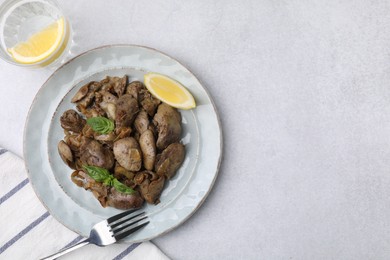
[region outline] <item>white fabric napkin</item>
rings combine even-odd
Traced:
[[[4,149],[0,148],[0,216],[1,220],[0,237],[0,259],[38,259],[49,255],[78,242],[84,238],[68,229],[51,216],[36,196],[29,182],[22,159]],[[150,242],[145,242],[134,244],[115,244],[105,247],[100,247],[93,245],[88,245],[60,258],[62,259],[126,259],[165,260],[169,258],[165,255],[154,245]]]

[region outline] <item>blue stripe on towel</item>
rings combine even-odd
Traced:
[[[2,246],[0,248],[0,254],[4,252],[7,249],[21,238],[31,230],[44,220],[50,215],[49,212],[45,212],[45,213],[34,221],[20,232],[10,240]]]
[[[21,182],[17,185],[11,190],[2,197],[0,199],[0,205],[9,198],[22,188],[29,182],[28,178],[27,178]]]
[[[114,258],[112,259],[114,260],[118,260],[122,259],[135,249],[137,247],[142,243],[134,243],[136,244],[132,244],[128,247],[122,252]]]
[[[7,152],[7,150],[5,149],[0,149],[0,155],[1,155]]]

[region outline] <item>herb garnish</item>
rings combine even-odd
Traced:
[[[129,187],[119,181],[106,169],[100,167],[94,166],[83,166],[83,168],[87,171],[88,175],[96,181],[98,182],[102,182],[104,184],[108,186],[112,186],[118,191],[122,193],[129,194],[133,194],[135,191]]]
[[[115,126],[113,120],[103,117],[92,117],[87,119],[87,124],[90,125],[93,130],[98,133],[103,134],[108,134],[114,130]]]

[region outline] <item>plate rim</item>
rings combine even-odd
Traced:
[[[83,56],[95,51],[119,47],[140,48],[149,50],[160,54],[174,61],[186,69],[187,69],[190,74],[199,84],[205,92],[210,101],[216,117],[216,122],[218,126],[220,139],[219,146],[219,156],[217,161],[215,173],[207,191],[190,213],[179,221],[176,224],[153,236],[148,239],[140,241],[134,241],[130,243],[148,241],[168,233],[181,225],[194,215],[203,204],[209,195],[214,186],[215,182],[218,177],[223,157],[223,133],[220,115],[217,109],[214,101],[209,91],[194,74],[191,70],[176,59],[165,53],[154,48],[142,45],[132,44],[111,44],[107,45],[104,45],[90,49],[79,54],[70,59],[56,69],[45,81],[40,87],[36,93],[30,106],[25,121],[23,135],[23,157],[24,165],[29,180],[31,180],[31,173],[28,167],[26,157],[27,152],[26,145],[27,129],[31,116],[32,110],[35,106],[38,98],[43,90],[43,87],[54,77],[58,74],[60,70],[67,66],[75,60],[80,58]],[[48,212],[59,222],[68,229],[81,235],[79,231],[70,227],[62,221],[62,219],[51,214],[51,210],[38,194],[37,189],[33,182],[29,181],[33,189],[36,196]],[[128,241],[122,239],[121,243],[128,243]]]

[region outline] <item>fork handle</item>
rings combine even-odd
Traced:
[[[91,243],[88,237],[87,239],[83,240],[78,243],[74,245],[64,249],[58,252],[47,257],[40,259],[43,260],[51,260],[56,259],[59,257],[68,253],[84,246]]]

